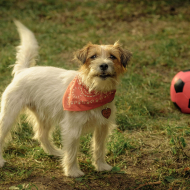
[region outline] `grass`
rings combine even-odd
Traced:
[[[25,116],[21,115],[17,130],[12,132],[13,138],[5,150],[4,156],[7,161],[6,165],[0,169],[0,189],[96,189],[152,189],[190,189],[190,168],[189,164],[190,158],[190,130],[189,115],[180,113],[171,103],[169,90],[171,81],[174,75],[181,70],[189,70],[190,45],[189,26],[190,4],[188,0],[181,1],[177,0],[173,1],[168,0],[162,1],[108,1],[86,1],[82,2],[77,0],[64,1],[42,0],[38,1],[30,0],[25,1],[17,0],[1,0],[0,5],[0,96],[12,78],[10,65],[15,63],[15,48],[19,43],[19,38],[12,20],[16,18],[29,27],[35,34],[40,46],[39,65],[48,65],[70,69],[78,69],[79,65],[72,60],[74,51],[80,48],[90,41],[94,43],[111,44],[118,40],[125,47],[133,52],[133,57],[127,72],[122,78],[116,96],[117,115],[116,119],[118,127],[108,140],[107,149],[107,161],[115,168],[110,172],[95,172],[91,159],[91,154],[89,150],[91,145],[91,134],[82,137],[79,158],[79,163],[82,170],[87,174],[83,177],[75,179],[64,177],[59,159],[48,155],[41,149],[38,142],[32,139],[33,134],[32,127],[25,120]],[[59,133],[57,129],[54,133],[54,140],[57,146],[61,146]],[[152,182],[162,182],[157,185]],[[149,182],[153,184],[144,185]]]

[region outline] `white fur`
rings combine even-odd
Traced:
[[[30,116],[32,119],[34,125],[35,139],[38,139],[46,152],[50,154],[62,157],[62,163],[66,176],[78,177],[85,174],[81,171],[77,162],[77,151],[78,149],[80,136],[84,133],[94,131],[93,142],[93,161],[95,166],[98,171],[110,170],[113,168],[107,164],[105,160],[105,146],[106,138],[110,129],[115,126],[115,110],[114,101],[103,106],[89,111],[75,112],[64,111],[62,105],[62,99],[67,87],[72,80],[78,73],[77,71],[68,70],[52,67],[39,67],[41,66],[30,67],[35,61],[37,54],[38,47],[37,42],[32,32],[19,22],[15,21],[21,38],[21,44],[19,47],[17,54],[17,60],[13,70],[14,77],[12,81],[3,93],[1,101],[0,124],[0,167],[3,167],[5,161],[3,158],[3,147],[5,140],[5,138],[22,110],[26,108],[31,112]],[[51,143],[50,132],[53,126],[59,125],[61,129],[62,140],[63,146],[63,150],[58,149]],[[107,107],[111,108],[112,112],[110,117],[107,119],[103,117],[101,111]]]
[[[30,66],[35,65],[35,59],[38,54],[38,44],[33,33],[21,23],[19,21],[15,20],[15,23],[19,32],[19,33],[21,40],[21,45],[17,47],[17,60],[12,73],[15,74],[16,74],[20,71],[25,68],[29,68]]]

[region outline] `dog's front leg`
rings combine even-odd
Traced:
[[[105,154],[106,144],[106,140],[108,133],[109,129],[107,125],[103,125],[95,128],[93,139],[93,144],[94,156],[93,154],[94,164],[95,166],[97,171],[110,171],[112,168],[112,166],[108,165],[105,160]]]
[[[80,170],[77,159],[77,155],[79,143],[80,136],[81,132],[79,127],[68,127],[67,125],[67,132],[65,131],[62,133],[63,143],[64,156],[62,161],[65,173],[66,176],[75,177],[79,177],[84,175],[84,173]]]

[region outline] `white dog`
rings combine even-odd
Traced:
[[[77,160],[77,152],[79,144],[79,140],[81,135],[87,132],[94,132],[93,139],[93,162],[97,171],[108,171],[113,168],[105,162],[105,146],[106,138],[110,129],[115,125],[115,114],[114,97],[119,75],[123,74],[130,58],[131,54],[128,50],[124,50],[117,42],[113,45],[96,45],[90,43],[76,53],[74,57],[83,63],[79,71],[68,70],[52,67],[44,67],[36,66],[32,67],[35,63],[35,59],[38,54],[38,45],[33,33],[18,21],[15,21],[21,40],[21,44],[18,48],[15,65],[13,71],[14,78],[10,84],[3,93],[1,101],[0,124],[0,167],[3,167],[5,161],[3,158],[3,147],[5,138],[18,117],[19,113],[26,107],[29,111],[34,125],[35,139],[39,140],[44,150],[51,155],[61,156],[64,170],[66,176],[77,177],[85,175],[80,169]],[[63,147],[63,150],[58,149],[52,145],[50,135],[52,127],[59,124],[61,131]]]

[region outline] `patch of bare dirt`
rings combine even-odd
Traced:
[[[30,183],[32,185],[36,185],[30,189],[34,190],[38,188],[38,190],[61,190],[65,189],[69,190],[76,189],[91,189],[91,188],[95,190],[104,189],[108,190],[119,189],[134,189],[138,187],[140,185],[136,184],[137,179],[127,174],[107,174],[101,175],[97,174],[97,179],[92,179],[84,180],[80,182],[78,182],[74,179],[70,178],[67,178],[62,175],[57,175],[56,172],[54,178],[50,177],[48,172],[47,175],[42,177],[36,176],[32,176],[26,180],[24,180],[21,182],[17,182],[7,185],[1,185],[0,189],[5,190],[10,188],[11,187],[17,187],[17,185],[25,185]],[[148,177],[146,176],[145,176],[141,178],[143,179],[144,177]]]

